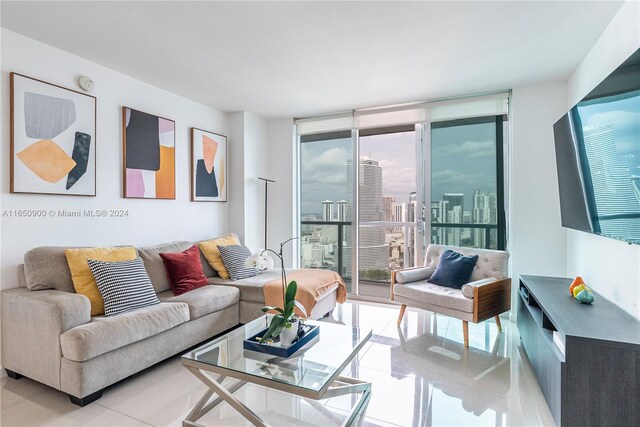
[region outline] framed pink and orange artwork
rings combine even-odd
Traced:
[[[227,186],[228,181],[227,176],[227,137],[223,135],[196,128],[191,128],[191,201],[202,201],[227,202]]]
[[[175,199],[175,121],[126,107],[122,107],[123,128],[124,184],[123,194],[125,198],[166,199]]]

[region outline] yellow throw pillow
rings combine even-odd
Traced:
[[[83,248],[69,249],[65,250],[65,254],[71,273],[73,283],[76,293],[84,295],[89,298],[91,305],[91,316],[101,315],[104,314],[104,305],[103,300],[98,290],[96,282],[87,262],[87,258],[102,261],[121,261],[134,260],[137,256],[137,250],[133,247],[108,247],[106,248]]]
[[[219,275],[222,279],[229,279],[230,276],[224,265],[219,251],[217,247],[219,245],[221,246],[238,245],[240,244],[235,234],[228,234],[228,235],[214,239],[198,242],[198,246],[213,269],[217,271]]]

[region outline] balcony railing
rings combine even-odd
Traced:
[[[482,247],[474,246],[482,249],[501,249],[499,248],[491,246],[491,231],[496,230],[497,235],[498,226],[497,224],[478,224],[456,223],[431,223],[431,229],[433,230],[438,228],[449,229],[479,229],[484,230],[484,244]],[[441,244],[453,244],[449,242],[445,242]],[[434,235],[432,231],[432,243]]]
[[[335,251],[336,251],[336,256],[333,258],[337,258],[337,271],[346,281],[350,281],[351,278],[346,275],[346,270],[344,267],[343,257],[343,253],[345,248],[343,245],[345,233],[344,232],[344,228],[352,225],[352,221],[317,221],[301,221],[301,225],[322,226],[328,226],[337,227],[337,239]]]
[[[345,241],[345,227],[350,227],[353,225],[352,221],[332,221],[304,220],[300,222],[302,226],[310,226],[337,227],[337,241],[334,250],[334,269],[345,278],[345,280],[350,281],[350,274],[346,274],[349,270],[345,268],[345,263],[350,263],[352,260],[344,260],[344,253],[345,249],[350,249],[351,245],[344,245]],[[358,224],[362,228],[371,227],[402,228],[404,237],[404,250],[402,260],[404,267],[408,267],[414,265],[418,260],[411,259],[411,255],[416,253],[415,248],[411,249],[410,244],[417,244],[417,238],[414,242],[410,242],[411,238],[411,231],[414,231],[414,236],[417,236],[417,223],[412,222],[365,221]],[[430,225],[432,232],[432,242],[437,243],[453,245],[455,243],[449,241],[441,242],[433,241],[437,234],[433,232],[438,229],[450,230],[453,229],[467,229],[484,230],[483,239],[477,244],[468,246],[489,249],[497,249],[492,244],[491,232],[496,229],[496,235],[498,227],[496,224],[440,223],[433,223]],[[381,284],[389,284],[388,280],[380,280],[366,279],[367,282]],[[360,246],[360,249],[366,249],[367,247]]]

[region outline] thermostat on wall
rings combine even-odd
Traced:
[[[79,86],[84,90],[89,92],[93,90],[95,86],[95,84],[91,78],[87,76],[81,76],[78,81]]]

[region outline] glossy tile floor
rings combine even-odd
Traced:
[[[504,334],[499,334],[493,321],[477,325],[470,324],[470,350],[463,352],[461,321],[422,311],[408,310],[400,328],[396,326],[398,307],[353,301],[338,308],[330,320],[373,330],[373,337],[343,374],[372,381],[372,394],[364,415],[357,421],[360,426],[520,426],[555,425],[530,366],[523,353],[515,324],[502,319]],[[101,399],[83,408],[71,404],[65,394],[24,378],[17,381],[2,377],[0,422],[1,426],[178,426],[205,391],[205,386],[182,366],[177,356],[108,388]],[[251,385],[246,385],[234,394],[273,426],[322,426],[341,425],[353,401],[353,396],[343,396],[316,402]],[[206,426],[241,426],[250,425],[224,402],[199,421]]]

